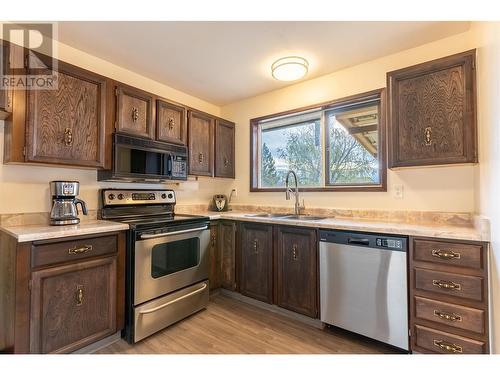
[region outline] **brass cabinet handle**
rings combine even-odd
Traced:
[[[67,146],[71,146],[73,142],[73,136],[71,128],[65,128],[64,133],[64,144]]]
[[[169,130],[172,130],[173,129],[175,125],[175,121],[174,118],[170,117],[168,121],[168,126]]]
[[[429,146],[432,144],[432,128],[430,127],[426,127],[424,131],[424,145]]]
[[[226,168],[229,164],[229,161],[227,157],[224,157],[224,165]]]
[[[298,258],[297,255],[297,251],[298,247],[295,243],[292,247],[292,258],[295,262]]]
[[[455,283],[451,281],[437,280],[433,280],[432,283],[432,285],[442,289],[461,290],[461,285],[457,283]]]
[[[461,353],[463,352],[463,348],[459,345],[451,343],[441,340],[433,340],[434,345],[441,349],[451,353]]]
[[[254,253],[257,254],[258,252],[258,241],[256,239],[253,241],[253,245]]]
[[[136,122],[137,121],[139,117],[139,113],[138,108],[134,107],[132,109],[131,115],[133,122]]]
[[[85,245],[82,247],[76,248],[78,247],[68,249],[68,254],[74,255],[77,254],[85,253],[94,249],[92,245]]]
[[[76,297],[76,304],[77,306],[81,306],[83,303],[84,296],[83,291],[83,286],[79,286],[81,285],[77,286]]]
[[[211,246],[214,247],[215,247],[216,241],[216,236],[215,234],[211,236]]]
[[[203,163],[204,159],[204,155],[203,153],[199,153],[198,158],[199,163]]]
[[[433,312],[434,316],[435,316],[441,319],[446,320],[453,322],[458,322],[462,321],[462,317],[460,315],[453,313],[449,313],[441,312],[437,310],[434,310]]]
[[[439,249],[436,249],[431,251],[432,256],[442,259],[448,260],[459,259],[461,258],[461,254],[456,252],[443,250]]]

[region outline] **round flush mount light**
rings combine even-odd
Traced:
[[[271,65],[272,75],[275,79],[282,81],[294,81],[299,79],[305,76],[308,72],[309,64],[307,60],[301,57],[297,56],[289,56],[278,59]]]

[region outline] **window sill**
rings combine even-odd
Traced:
[[[387,187],[384,183],[380,185],[376,185],[370,186],[365,185],[361,186],[352,185],[346,186],[336,186],[314,187],[299,187],[299,192],[387,192]],[[250,187],[250,192],[285,192],[286,188],[262,188]]]

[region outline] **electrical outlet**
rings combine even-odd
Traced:
[[[403,185],[399,184],[393,186],[393,194],[395,199],[403,199],[404,195],[404,189]]]

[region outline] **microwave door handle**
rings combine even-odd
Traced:
[[[144,234],[140,235],[140,239],[149,239],[162,237],[171,236],[175,235],[188,233],[195,232],[208,229],[208,226],[203,226],[205,227],[201,227],[190,229],[177,231],[171,232],[162,233],[154,234]]]

